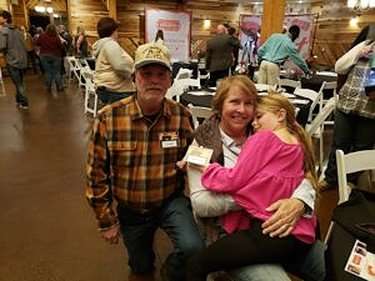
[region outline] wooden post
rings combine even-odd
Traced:
[[[109,12],[109,16],[113,18],[115,20],[117,20],[117,0],[107,0],[107,8]]]
[[[67,7],[68,21],[68,26],[67,30],[68,30],[70,34],[73,34],[72,19],[71,4],[71,0],[67,0],[66,3]]]
[[[282,30],[283,23],[285,11],[286,0],[264,0],[263,9],[262,23],[261,30],[261,42],[266,41],[269,36],[274,33],[281,32]]]

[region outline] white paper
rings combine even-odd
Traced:
[[[193,145],[190,145],[186,154],[186,161],[190,163],[202,166],[205,166],[209,164],[213,151],[214,150],[210,149]]]
[[[367,251],[367,245],[359,240],[356,240],[352,250],[345,267],[345,271],[369,281],[375,281],[375,254]]]

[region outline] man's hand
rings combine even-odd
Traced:
[[[111,244],[117,244],[119,240],[120,234],[120,227],[118,224],[111,227],[109,229],[101,230],[101,234],[102,238]]]
[[[263,234],[268,234],[272,237],[278,236],[280,238],[288,236],[294,228],[295,224],[298,220],[304,213],[304,203],[298,199],[292,198],[290,199],[282,199],[277,201],[268,207],[266,210],[270,212],[274,212],[274,214],[262,224]]]

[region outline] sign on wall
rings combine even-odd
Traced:
[[[300,28],[300,33],[299,37],[295,42],[296,46],[300,53],[305,59],[309,58],[310,54],[310,46],[312,42],[313,30],[314,15],[289,15],[284,17],[284,25],[288,30],[291,25],[298,25]],[[240,15],[240,37],[241,43],[248,38],[247,34],[252,34],[256,32],[260,33],[261,23],[261,16],[257,15]]]
[[[300,27],[300,34],[296,41],[295,40],[295,44],[300,53],[305,59],[309,58],[310,54],[310,48],[312,41],[314,16],[312,15],[290,15],[285,17],[284,21],[284,25],[289,29],[292,25],[296,25]]]
[[[164,44],[170,49],[172,60],[177,61],[188,61],[190,56],[191,25],[191,13],[187,12],[178,12],[155,9],[146,9],[145,14],[145,42],[152,42],[155,38],[156,33],[159,29],[163,31],[164,37]]]

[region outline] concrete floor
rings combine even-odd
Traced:
[[[97,231],[94,216],[84,197],[84,169],[88,136],[89,120],[83,113],[83,95],[74,84],[63,93],[51,95],[44,89],[42,76],[28,75],[26,79],[27,92],[30,100],[30,110],[20,110],[16,108],[14,98],[15,88],[6,77],[6,96],[0,96],[0,198],[1,202],[0,221],[1,230],[0,239],[0,281],[97,281],[154,280],[151,278],[139,278],[129,275],[125,250],[122,245],[107,245],[100,237]],[[326,230],[332,207],[336,199],[336,191],[331,191],[322,195],[319,211],[323,233]],[[165,257],[170,247],[165,236],[159,234],[156,242],[157,252],[157,267]]]

